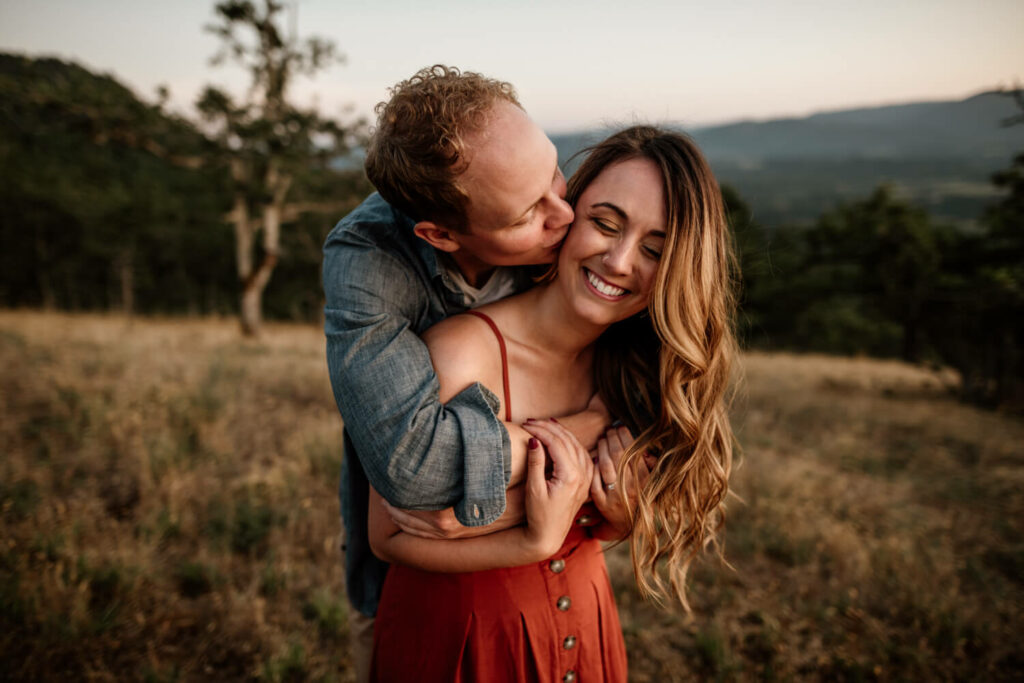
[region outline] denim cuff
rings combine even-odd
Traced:
[[[453,507],[456,517],[461,524],[468,527],[482,526],[492,523],[503,514],[506,506],[506,488],[511,475],[511,446],[507,431],[497,415],[500,405],[496,396],[480,383],[475,383],[451,399],[446,407],[458,419],[464,442],[463,498]]]

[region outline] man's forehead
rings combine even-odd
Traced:
[[[503,128],[496,128],[489,136],[477,138],[478,144],[472,151],[468,166],[460,181],[469,198],[471,221],[475,218],[481,228],[498,228],[513,223],[529,211],[544,196],[558,172],[556,148],[542,131],[522,113],[522,117]]]

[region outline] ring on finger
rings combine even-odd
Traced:
[[[611,482],[605,485],[605,487],[607,491],[611,491],[615,490],[616,486],[616,482]]]

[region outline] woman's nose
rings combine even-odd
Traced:
[[[629,249],[622,242],[617,242],[609,247],[609,248],[602,257],[602,261],[610,273],[624,275],[629,273],[631,266]]]

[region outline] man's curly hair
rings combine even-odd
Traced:
[[[463,233],[467,228],[466,209],[468,196],[457,180],[469,161],[465,158],[464,141],[467,135],[481,129],[494,105],[502,100],[521,107],[511,84],[441,64],[422,69],[390,90],[390,99],[377,105],[378,122],[370,141],[365,162],[366,174],[384,199],[414,220],[431,220]]]

